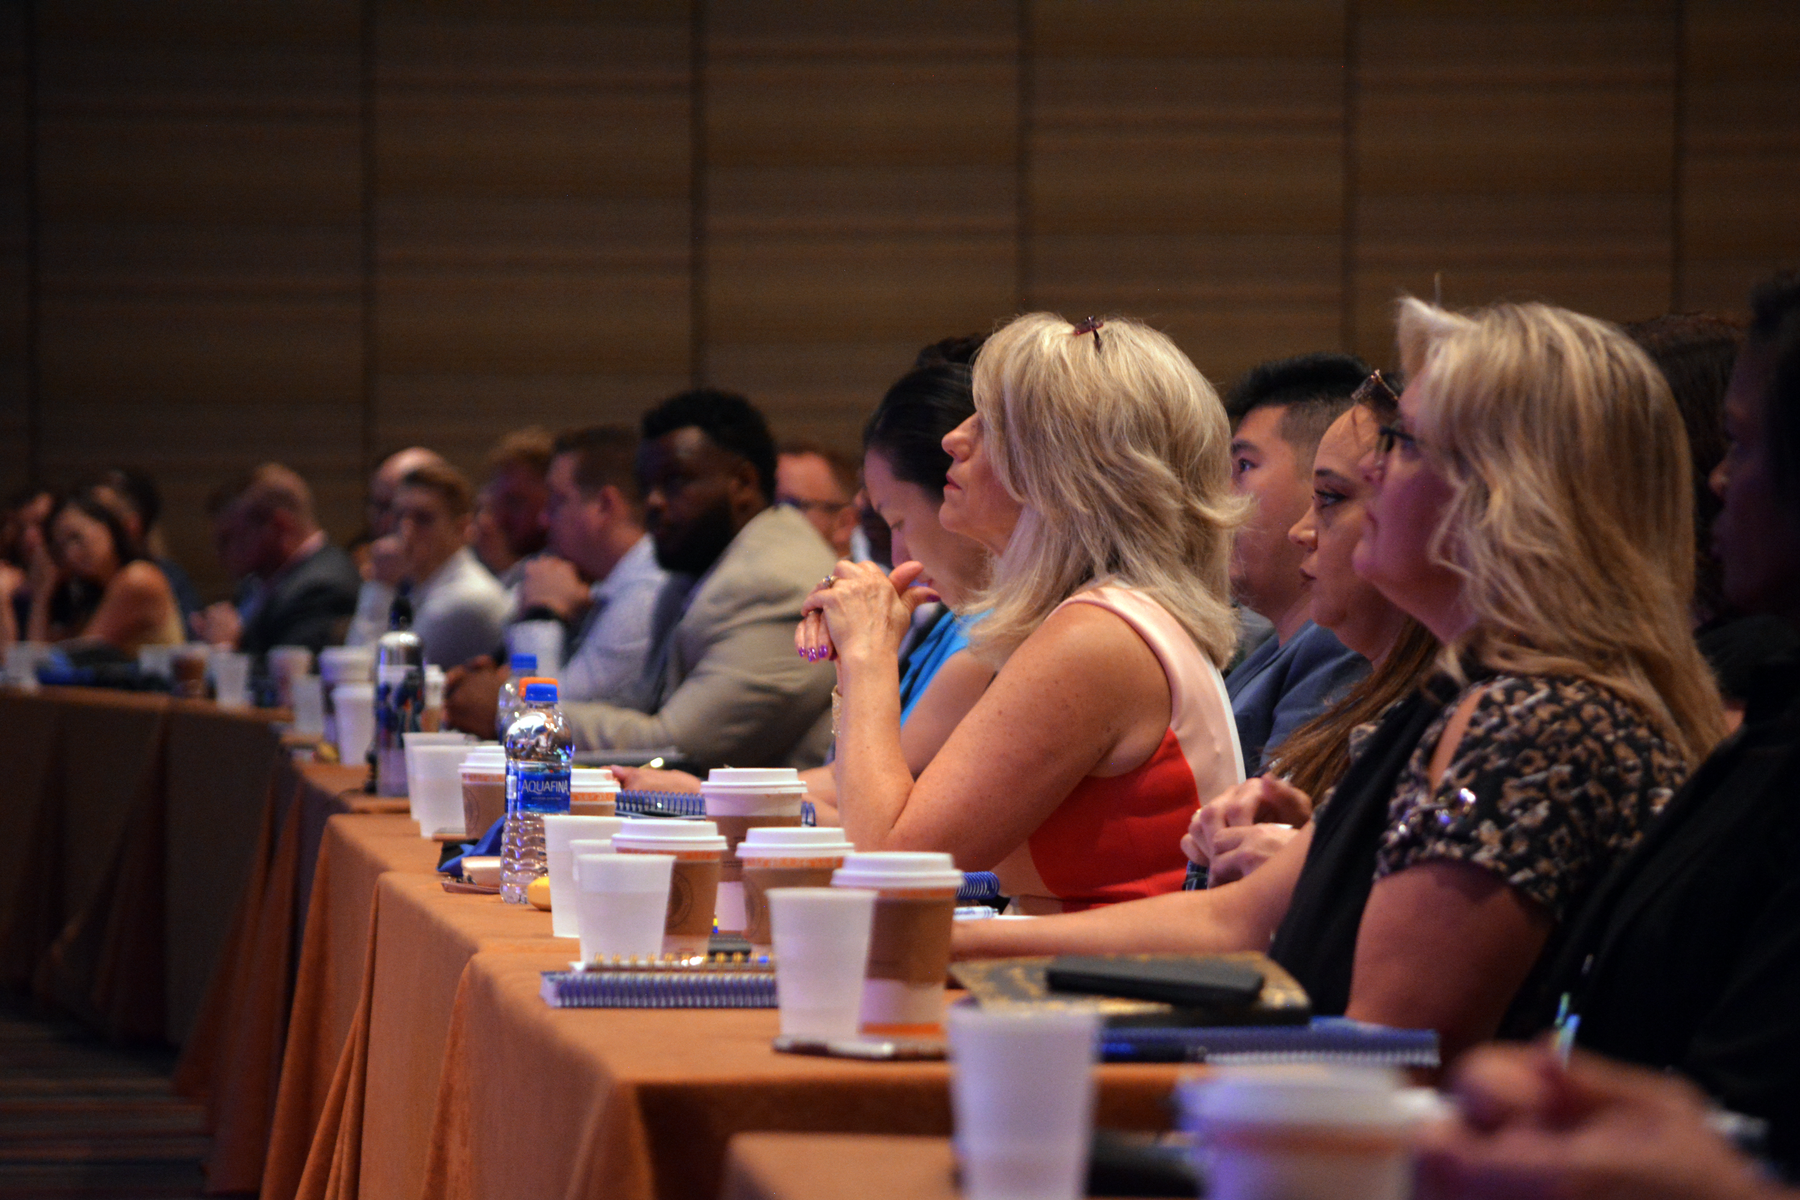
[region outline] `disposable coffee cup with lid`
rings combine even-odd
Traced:
[[[964,876],[947,852],[852,852],[832,877],[832,886],[860,888],[877,892],[861,1020],[863,1033],[873,1035],[928,1036],[942,1031],[945,978],[949,962],[956,895]]]
[[[572,767],[571,772],[571,814],[588,816],[613,816],[616,811],[616,798],[621,788],[611,770],[601,767]]]
[[[506,761],[504,751],[497,743],[479,743],[469,748],[458,770],[462,789],[465,833],[468,837],[479,839],[498,820],[505,815]]]
[[[750,828],[736,849],[743,873],[745,923],[744,935],[756,953],[768,953],[772,948],[772,933],[766,893],[775,888],[830,886],[833,873],[855,849],[838,828],[786,826],[766,826]]]
[[[1411,1147],[1424,1115],[1394,1071],[1382,1068],[1299,1065],[1220,1067],[1206,1076],[1185,1081],[1176,1089],[1184,1127],[1194,1134],[1199,1164],[1209,1179],[1209,1196],[1222,1200],[1402,1200],[1412,1192]]]
[[[749,830],[762,827],[798,827],[802,819],[802,805],[808,790],[794,768],[714,768],[701,786],[706,816],[715,823],[727,842],[727,851],[723,862],[718,903],[719,929],[737,933],[748,926],[742,869],[735,852]]]
[[[664,952],[674,954],[705,954],[712,934],[719,877],[727,842],[711,821],[641,819],[625,821],[612,839],[615,854],[668,854],[674,858],[665,930]]]

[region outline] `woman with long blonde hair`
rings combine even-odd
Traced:
[[[841,823],[858,848],[948,850],[965,869],[993,869],[1024,911],[1053,913],[1180,889],[1186,870],[1178,842],[1199,801],[1242,779],[1235,729],[1219,670],[1233,652],[1236,624],[1227,597],[1230,536],[1242,513],[1229,479],[1228,423],[1215,391],[1167,337],[1134,321],[1111,319],[1075,324],[1043,312],[1018,318],[988,338],[973,365],[974,416],[944,440],[952,457],[940,517],[945,528],[975,538],[997,556],[991,584],[967,605],[986,614],[970,633],[973,652],[998,668],[992,684],[916,779],[900,751],[895,652],[917,594],[917,564],[902,564],[890,577],[868,565],[843,563],[807,603],[814,616],[797,634],[802,653],[818,653],[821,620],[837,655],[841,695],[836,769]]]
[[[1224,887],[960,936],[961,956],[1077,951],[1266,949],[1306,986],[1317,1012],[1440,1031],[1446,1058],[1495,1032],[1561,921],[1634,841],[1724,729],[1720,701],[1687,629],[1692,543],[1685,433],[1666,384],[1645,355],[1612,325],[1543,305],[1500,305],[1461,315],[1408,299],[1401,306],[1398,338],[1409,383],[1367,473],[1373,487],[1354,569],[1445,644],[1439,675],[1387,710],[1312,823],[1253,875]]]

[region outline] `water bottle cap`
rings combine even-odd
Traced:
[[[510,667],[513,672],[534,673],[537,669],[537,655],[528,653],[514,653],[510,659]]]
[[[558,699],[558,691],[556,682],[544,681],[533,681],[526,684],[524,691],[524,700],[529,703],[555,703]]]

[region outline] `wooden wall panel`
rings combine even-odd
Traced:
[[[221,586],[202,509],[205,494],[231,471],[266,458],[281,458],[314,480],[326,518],[347,533],[361,464],[361,329],[358,35],[355,4],[323,2],[277,9],[216,0],[210,3],[39,5],[38,171],[43,459],[49,477],[64,480],[115,461],[138,463],[162,483],[172,551],[216,592]]]
[[[1687,0],[1684,6],[1682,161],[1679,198],[1680,219],[1679,309],[1733,311],[1744,309],[1750,287],[1779,268],[1800,269],[1800,14],[1788,0]]]
[[[1503,298],[1537,298],[1621,321],[1666,312],[1672,298],[1675,66],[1675,7],[1671,0],[1541,0],[1498,7],[1476,0],[1369,0],[1359,5],[1353,34],[1356,81],[1353,250],[1355,267],[1354,336],[1357,350],[1382,362],[1392,358],[1392,303],[1402,290],[1430,297],[1440,272],[1444,301],[1467,306]]]
[[[530,422],[558,427],[604,420],[633,420],[644,407],[690,379],[691,55],[687,7],[661,4],[535,2],[517,7],[384,2],[376,6],[374,255],[377,275],[373,398],[377,454],[416,442],[431,445],[474,473],[497,434]]]
[[[1135,0],[1098,6],[1085,0],[1031,0],[1027,306],[1060,311],[1074,320],[1093,312],[1121,312],[1145,319],[1171,333],[1200,367],[1221,389],[1243,369],[1265,358],[1337,346],[1341,336],[1344,3],[1340,0],[1290,0],[1198,5],[1172,0]]]
[[[31,469],[30,288],[31,92],[29,74],[30,23],[27,5],[8,5],[0,14],[0,497],[25,484]]]
[[[868,411],[926,342],[986,328],[1015,310],[1018,88],[1017,8],[1004,0],[891,4],[868,0],[795,4],[758,0],[706,6],[704,88],[703,373],[708,382],[743,391],[763,406],[781,436],[810,436],[853,449]]]

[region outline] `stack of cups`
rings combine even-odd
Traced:
[[[655,854],[674,856],[662,950],[667,954],[684,955],[705,954],[713,931],[717,892],[726,843],[711,821],[665,820],[633,820],[625,823],[612,837],[612,849],[618,855]]]
[[[250,656],[243,653],[215,647],[211,655],[211,665],[216,703],[222,708],[241,709],[251,707],[250,682]]]
[[[369,684],[370,737],[373,732],[373,694],[374,646],[340,646],[323,648],[319,653],[318,664],[325,704],[325,738],[343,745],[336,716],[337,708],[335,688],[348,684]],[[359,763],[366,754],[366,743],[362,753],[342,761]]]
[[[739,933],[747,927],[742,867],[735,852],[749,830],[764,827],[799,827],[807,788],[793,768],[712,769],[702,787],[706,815],[726,839],[727,849],[722,868],[717,910],[719,928],[722,932]]]
[[[861,993],[866,968],[875,895],[867,891],[826,887],[783,887],[767,894],[776,953],[776,983],[781,1033],[786,1036],[829,1039],[854,1037],[858,1030]]]
[[[832,885],[876,892],[870,950],[861,1014],[862,1032],[874,1035],[927,1036],[941,1033],[946,975],[949,961],[956,895],[964,877],[949,854],[933,852],[874,852],[849,854],[832,878]]]
[[[602,849],[623,823],[619,817],[553,813],[543,815],[546,861],[550,890],[554,937],[576,937],[579,931],[574,873],[575,842],[595,840],[589,852]]]
[[[325,717],[324,694],[320,677],[308,674],[296,677],[290,680],[290,695],[294,733],[305,738],[323,738],[325,731]]]
[[[1423,1114],[1389,1069],[1316,1065],[1224,1067],[1177,1087],[1183,1127],[1196,1134],[1197,1165],[1209,1181],[1206,1194],[1219,1200],[1326,1200],[1403,1200],[1412,1193],[1411,1147]]]
[[[506,815],[506,761],[504,749],[496,743],[480,743],[467,750],[459,768],[465,835],[472,838],[480,839],[494,823]]]
[[[834,872],[854,849],[838,828],[809,828],[796,826],[752,828],[736,849],[743,877],[744,935],[751,944],[753,953],[766,954],[772,950],[771,925],[767,896],[770,889],[829,887]],[[723,902],[721,898],[720,924],[724,927]]]
[[[573,767],[571,771],[571,813],[584,816],[611,817],[616,813],[616,799],[621,788],[615,776],[606,768]]]
[[[1096,1010],[984,1009],[964,1003],[950,1010],[947,1026],[951,1057],[955,1148],[959,1162],[963,1195],[970,1200],[1078,1200],[1086,1194],[1087,1161],[1092,1132],[1094,1097],[1094,1066],[1099,1020]]]
[[[313,656],[310,648],[303,646],[277,646],[268,650],[266,657],[268,675],[273,686],[275,703],[280,707],[295,708],[294,680],[311,675]]]
[[[675,857],[667,854],[643,853],[585,853],[577,851],[575,863],[581,960],[587,963],[614,958],[652,959],[664,952],[664,935]]]
[[[459,768],[468,753],[468,736],[460,733],[411,731],[401,733],[411,814],[419,823],[422,837],[447,836],[464,837],[465,828]]]

